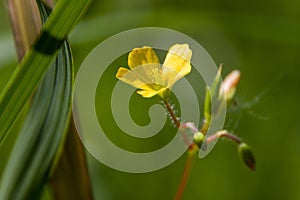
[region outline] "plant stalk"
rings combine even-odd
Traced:
[[[168,101],[164,101],[165,106],[171,118],[171,119],[178,129],[179,129],[181,125],[180,122],[176,116],[173,110]],[[181,131],[180,131],[182,136],[185,143],[189,148],[190,144],[190,143],[188,138],[186,134]]]
[[[178,200],[182,199],[183,194],[187,184],[192,168],[194,159],[195,158],[197,146],[193,143],[191,145],[186,134],[181,131],[180,131],[184,140],[185,144],[189,147],[188,150],[188,157],[185,166],[183,174],[179,185],[175,196],[174,200]],[[181,125],[173,110],[168,101],[164,101],[164,103],[169,114],[173,122],[176,126],[179,129]]]
[[[197,148],[196,145],[192,144],[189,149],[188,152],[188,157],[185,166],[184,171],[182,176],[181,181],[178,187],[174,200],[181,200],[185,189],[191,172],[195,158],[196,153],[195,148]]]

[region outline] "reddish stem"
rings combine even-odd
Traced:
[[[178,187],[174,200],[181,200],[187,183],[192,167],[193,162],[194,158],[196,145],[193,143],[191,144],[186,134],[181,130],[182,131],[180,131],[185,143],[189,148],[188,149],[188,156],[183,174],[180,184]],[[173,110],[168,101],[164,101],[164,103],[169,114],[172,120],[178,129],[179,129],[181,125],[180,122],[173,111]]]
[[[181,179],[180,185],[178,187],[174,200],[181,200],[188,181],[193,164],[194,158],[195,158],[194,154],[195,155],[192,151],[193,151],[193,147],[194,145],[193,143],[190,147],[187,160],[186,163],[182,178]]]
[[[164,103],[169,114],[172,120],[178,129],[179,129],[181,125],[180,122],[177,118],[174,112],[173,111],[173,110],[168,101],[164,101]],[[180,132],[181,134],[185,143],[189,148],[190,144],[190,143],[188,138],[186,134],[181,131]]]
[[[228,131],[222,131],[217,133],[213,135],[211,135],[211,136],[207,138],[206,142],[209,143],[214,141],[215,139],[220,138],[226,138],[231,140],[237,143],[237,144],[241,144],[242,140],[241,142],[241,139],[236,136],[232,134],[227,132]]]
[[[170,116],[177,127],[178,129],[180,127],[180,123],[173,111],[173,110],[170,105],[168,101],[164,101],[165,107],[166,105],[167,110],[170,115]]]

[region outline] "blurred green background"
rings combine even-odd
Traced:
[[[70,40],[73,47],[75,64],[77,69],[90,50],[102,41],[111,36],[125,30],[138,27],[151,26],[170,28],[186,34],[198,41],[209,53],[217,65],[224,63],[224,75],[234,69],[240,69],[242,77],[236,97],[237,105],[229,111],[226,127],[241,137],[252,147],[257,159],[257,172],[252,172],[245,167],[238,156],[235,145],[224,141],[219,141],[212,152],[204,159],[196,161],[184,195],[184,199],[235,199],[239,200],[266,199],[300,199],[300,134],[298,126],[300,122],[298,115],[300,98],[299,92],[300,88],[299,68],[300,64],[300,1],[293,0],[257,1],[218,0],[202,1],[191,1],[183,0],[167,1],[151,0],[147,1],[137,0],[103,0],[94,2],[86,15],[70,35]],[[93,189],[96,199],[143,199],[148,200],[173,198],[182,175],[186,157],[182,157],[171,165],[159,171],[143,174],[130,174],[116,171],[105,166],[88,154],[88,162],[93,185]],[[0,89],[5,84],[17,64],[13,41],[5,2],[1,2],[0,13]],[[11,134],[8,139],[0,148],[0,174],[1,174],[16,134]],[[131,109],[135,120],[141,124],[147,123],[148,117],[143,121],[137,121],[142,114],[148,116],[147,109]],[[134,96],[136,102],[147,102],[148,107],[153,102]],[[111,79],[106,80],[108,87],[116,81],[113,75]],[[126,57],[118,60],[118,64],[126,63]],[[117,141],[126,146],[126,140],[123,136],[124,141]],[[117,140],[118,136],[111,136]],[[116,72],[116,67],[111,74]],[[167,129],[172,131],[172,126]],[[107,104],[103,101],[102,106]]]

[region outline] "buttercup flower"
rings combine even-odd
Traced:
[[[169,50],[164,62],[162,66],[160,64],[157,55],[151,47],[145,46],[142,48],[137,48],[133,49],[130,53],[128,57],[128,63],[130,70],[123,67],[119,67],[116,77],[122,81],[135,87],[140,89],[136,92],[146,98],[149,98],[158,95],[163,99],[167,99],[170,93],[170,90],[176,81],[188,74],[191,70],[190,60],[192,55],[192,51],[189,48],[188,44],[174,44]]]

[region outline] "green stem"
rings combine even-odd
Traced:
[[[210,125],[210,118],[208,121],[206,118],[202,126],[201,131],[204,135],[206,135],[209,127]]]

